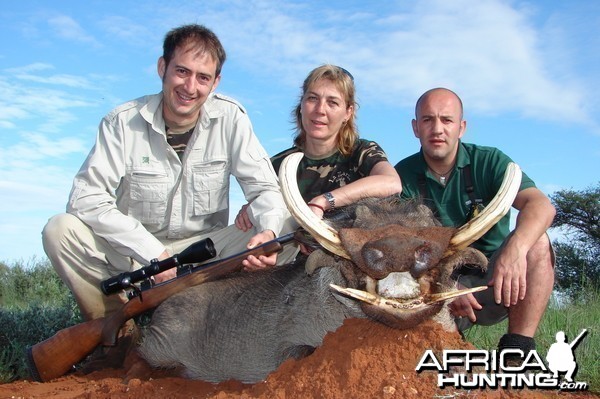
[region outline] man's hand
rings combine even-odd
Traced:
[[[493,278],[490,283],[494,288],[494,296],[496,304],[502,304],[506,307],[517,304],[518,300],[524,300],[526,293],[526,277],[527,269],[526,250],[523,254],[516,245],[507,244],[502,250],[495,262],[495,268]]]
[[[475,310],[481,310],[482,307],[471,293],[457,297],[448,305],[452,315],[456,317],[468,317],[471,322],[475,323],[476,319]],[[466,287],[458,283],[456,289],[465,289]]]
[[[268,267],[275,266],[277,259],[277,253],[273,253],[267,256],[261,254],[258,258],[252,255],[248,256],[249,257],[241,262],[243,266],[245,271],[253,271],[262,270]],[[274,239],[275,239],[275,235],[273,231],[269,230],[266,230],[260,233],[259,233],[252,237],[248,243],[247,248],[251,249]]]
[[[175,278],[177,274],[177,269],[178,268],[174,267],[153,276],[154,281],[155,283],[159,283]],[[159,256],[158,260],[161,261],[170,257],[170,256],[166,250]]]
[[[247,210],[249,206],[249,204],[244,204],[238,213],[235,219],[235,224],[237,228],[245,232],[252,228],[253,226],[252,222],[250,220]]]
[[[306,256],[310,255],[314,250],[310,247],[302,243],[299,243],[299,251]]]

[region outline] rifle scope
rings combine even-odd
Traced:
[[[153,259],[150,265],[141,268],[131,272],[125,272],[102,281],[100,286],[102,291],[105,295],[109,295],[130,287],[135,283],[160,273],[171,268],[190,263],[200,263],[213,258],[216,254],[213,241],[208,237],[191,245],[180,253],[161,261],[157,259]]]

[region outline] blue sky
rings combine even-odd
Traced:
[[[186,23],[202,23],[217,32],[229,54],[218,91],[239,99],[247,109],[256,132],[268,152],[273,155],[291,144],[290,112],[297,101],[302,80],[311,69],[326,62],[341,65],[355,76],[359,101],[358,122],[362,137],[378,141],[394,164],[419,149],[410,127],[415,99],[429,87],[447,86],[462,96],[468,126],[465,141],[500,147],[513,158],[547,195],[564,188],[583,189],[600,181],[600,40],[600,2],[579,0],[563,1],[440,0],[394,1],[334,0],[326,1],[189,1],[173,3],[153,0],[137,1],[43,1],[25,0],[6,2],[0,12],[0,260],[10,262],[44,256],[39,234],[49,216],[64,211],[73,178],[93,144],[100,119],[119,103],[161,90],[155,64],[161,53],[164,34],[173,27]],[[235,213],[243,200],[238,188],[230,200]]]

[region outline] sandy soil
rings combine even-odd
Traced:
[[[428,322],[410,331],[394,330],[372,321],[360,319],[348,319],[340,329],[327,335],[322,346],[310,356],[299,361],[291,360],[286,362],[263,382],[252,385],[244,385],[238,382],[230,381],[216,385],[200,381],[193,381],[169,376],[165,373],[157,372],[147,379],[133,379],[124,383],[125,370],[105,370],[87,375],[73,374],[44,383],[21,381],[0,385],[0,398],[234,398],[424,398],[600,398],[600,396],[585,392],[576,395],[557,391],[528,390],[495,391],[440,389],[436,386],[437,373],[428,372],[417,374],[414,369],[426,349],[438,351],[444,349],[473,348],[463,341],[458,334],[449,334],[440,329],[436,323]]]

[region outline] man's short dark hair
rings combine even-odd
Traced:
[[[173,29],[166,34],[163,45],[163,58],[167,67],[172,58],[174,51],[179,47],[183,47],[189,43],[194,43],[198,51],[205,51],[212,56],[216,63],[216,76],[220,75],[221,69],[226,59],[226,53],[218,37],[209,29],[201,25],[195,24],[188,24]]]

